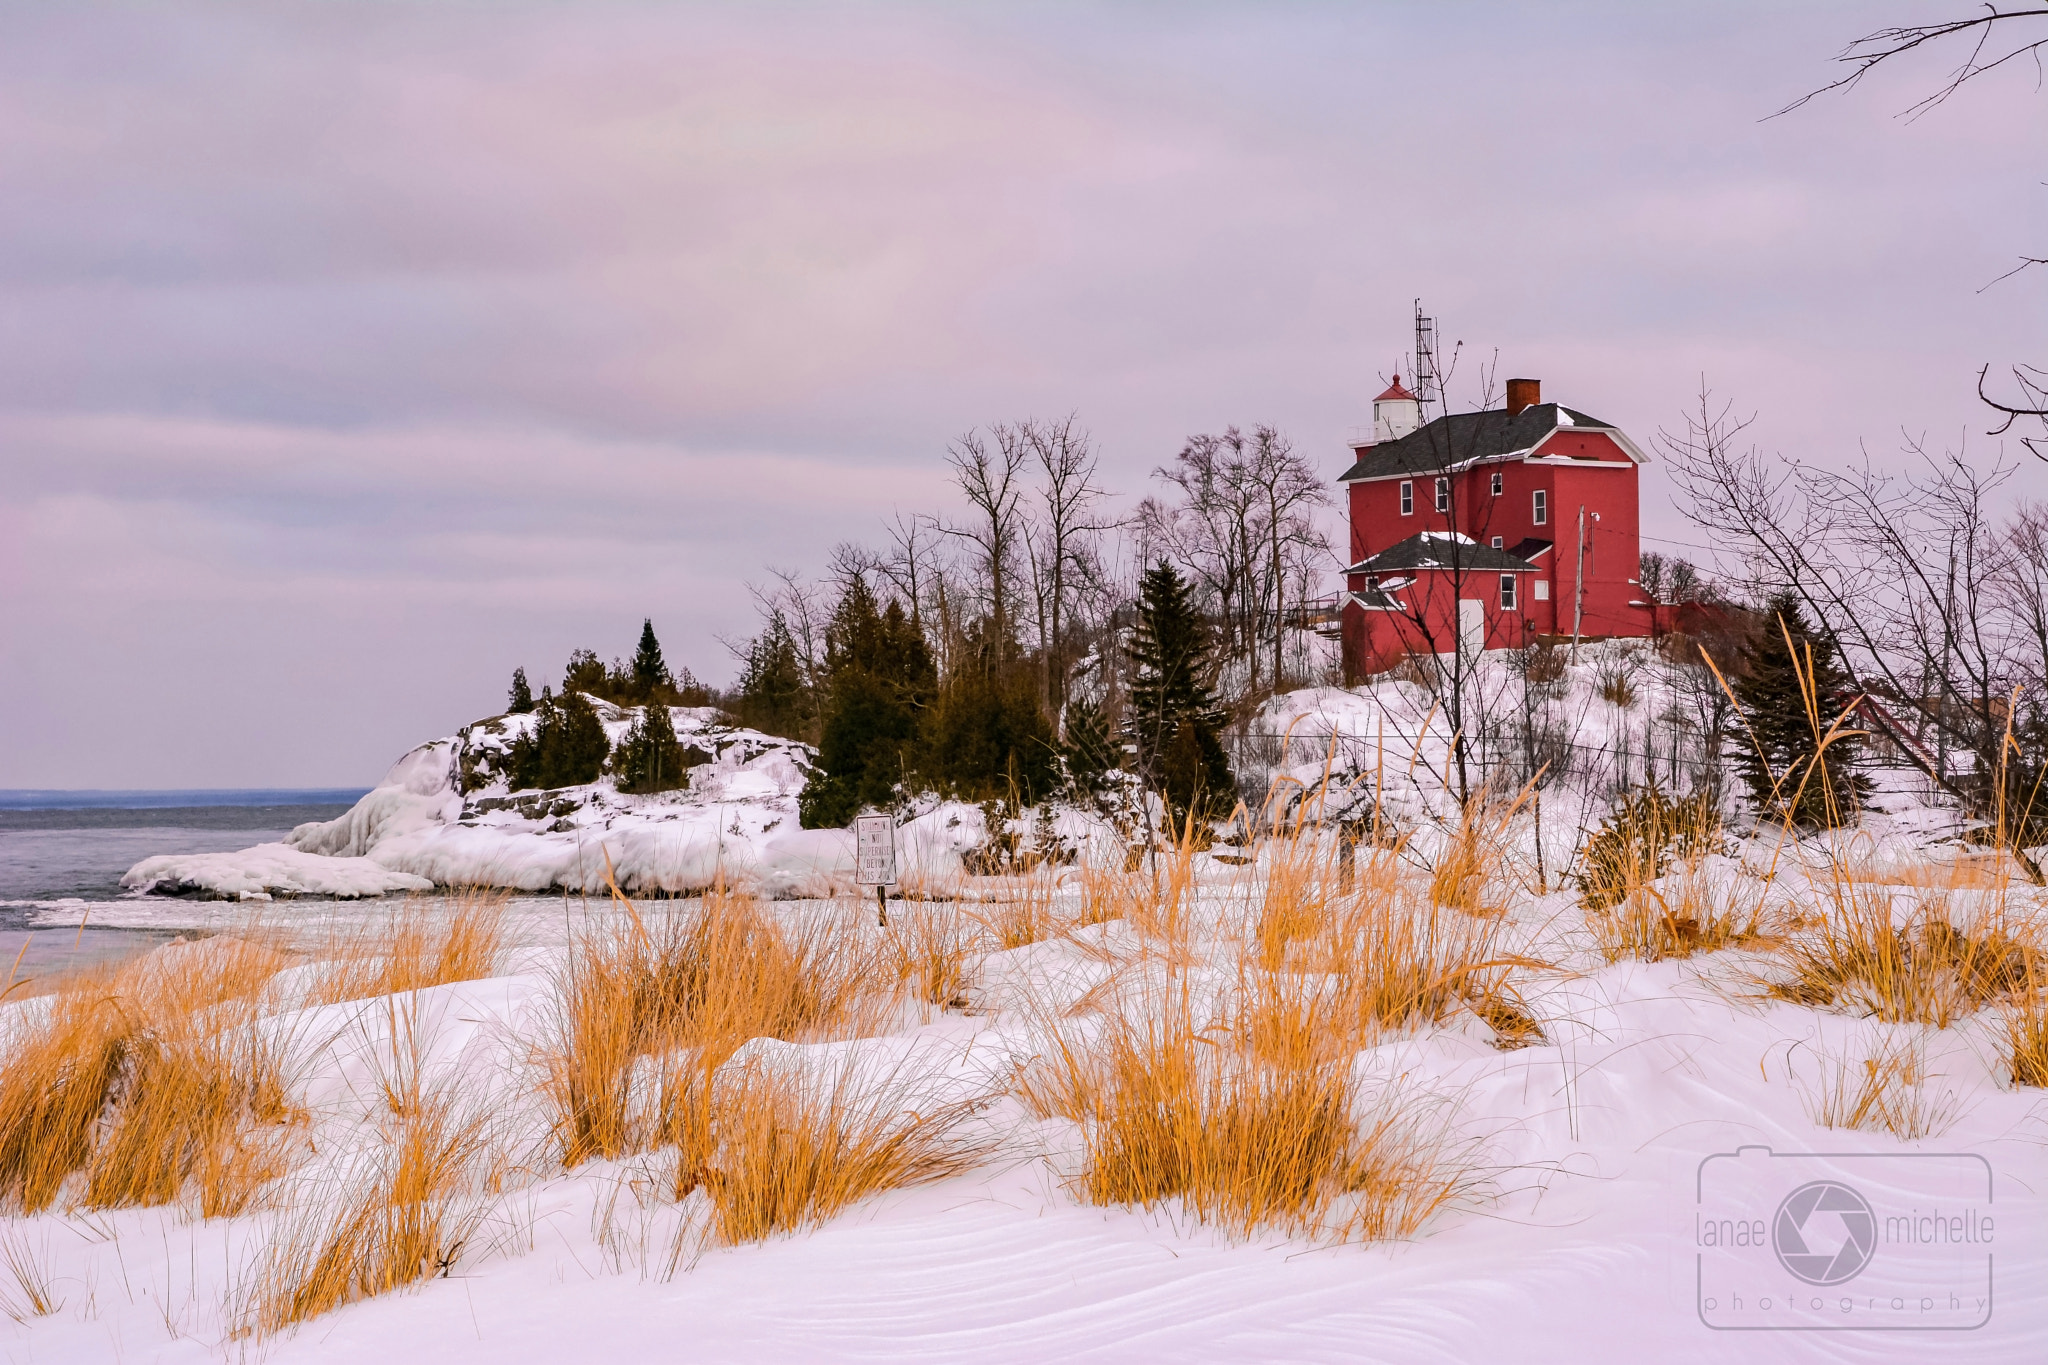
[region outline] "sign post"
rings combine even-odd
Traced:
[[[853,825],[856,838],[857,866],[857,885],[874,885],[877,894],[878,924],[886,927],[886,888],[897,881],[896,855],[893,817],[886,814],[865,814],[855,818]]]

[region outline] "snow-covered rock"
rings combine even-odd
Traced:
[[[366,857],[318,855],[281,843],[267,843],[237,852],[164,855],[144,859],[123,875],[122,885],[133,890],[165,895],[193,894],[217,898],[251,900],[307,895],[351,898],[382,895],[391,892],[432,890],[434,883],[425,877],[392,868]]]
[[[813,750],[800,743],[728,724],[711,708],[670,708],[678,741],[694,760],[687,788],[654,795],[622,794],[609,774],[584,787],[511,791],[505,776],[509,749],[533,724],[526,714],[494,717],[414,749],[395,762],[382,781],[338,819],[300,825],[283,842],[236,852],[150,858],[129,871],[123,883],[135,890],[232,898],[286,895],[364,896],[445,886],[490,886],[528,892],[603,890],[608,874],[630,893],[687,893],[721,883],[773,896],[827,896],[850,890],[856,863],[848,831],[801,829],[796,804],[812,768]],[[902,829],[899,864],[903,881],[927,888],[962,876],[965,854],[988,838],[981,809],[959,802],[925,802]],[[591,698],[614,745],[640,713]]]

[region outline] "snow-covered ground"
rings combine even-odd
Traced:
[[[2014,1083],[1998,1003],[1942,1029],[1784,1002],[1763,988],[1786,972],[1783,944],[1763,941],[1674,961],[1607,960],[1564,872],[1620,779],[1656,771],[1680,791],[1685,697],[1671,671],[1633,651],[1592,650],[1528,711],[1574,756],[1545,793],[1489,837],[1499,910],[1489,951],[1509,970],[1541,1038],[1513,1051],[1472,1011],[1370,1040],[1350,1063],[1365,1122],[1391,1107],[1436,1115],[1471,1161],[1469,1192],[1403,1241],[1334,1247],[1276,1233],[1233,1239],[1177,1210],[1090,1206],[1079,1194],[1080,1129],[1027,1107],[1012,1085],[1019,1068],[1056,1050],[1053,1032],[1145,1005],[1122,987],[1165,964],[1222,1018],[1245,981],[1245,918],[1267,892],[1273,845],[1251,863],[1201,856],[1192,932],[1168,949],[1116,918],[1006,950],[985,939],[966,961],[966,1011],[904,1004],[891,1025],[859,1041],[751,1044],[772,1064],[913,1082],[919,1099],[981,1099],[993,1146],[965,1175],[871,1197],[816,1229],[669,1258],[694,1215],[654,1194],[647,1157],[562,1168],[550,1159],[536,1046],[548,1030],[571,935],[622,912],[597,891],[607,857],[625,887],[685,891],[718,879],[762,894],[788,923],[840,918],[879,947],[935,916],[988,927],[1017,883],[965,874],[987,834],[979,808],[926,800],[900,831],[908,872],[965,900],[893,907],[887,929],[852,894],[846,836],[796,829],[795,797],[811,758],[803,748],[678,710],[681,740],[717,752],[681,794],[631,798],[603,783],[565,793],[458,792],[466,733],[413,751],[348,816],[243,855],[142,864],[129,880],[178,879],[229,896],[316,891],[311,863],[373,895],[380,877],[521,888],[506,910],[513,945],[495,976],[390,999],[298,1009],[282,998],[268,1025],[308,1043],[298,1094],[330,1163],[391,1141],[378,1087],[401,1015],[424,1046],[425,1072],[493,1111],[505,1141],[529,1153],[445,1276],[353,1304],[269,1338],[231,1338],[239,1294],[278,1228],[274,1213],[202,1221],[183,1209],[52,1213],[7,1223],[8,1244],[55,1287],[58,1311],[0,1325],[8,1360],[539,1361],[652,1358],[695,1361],[2019,1361],[2039,1358],[2048,1316],[2048,1092]],[[1875,809],[1831,839],[1787,840],[1730,812],[1730,845],[1695,874],[1809,931],[1845,878],[1904,917],[1934,906],[1966,926],[1992,912],[2029,935],[2048,925],[2048,895],[2021,882],[1985,891],[1986,857],[1956,842],[1957,820],[1909,774],[1880,770]],[[1455,826],[1448,726],[1427,688],[1392,679],[1278,697],[1261,720],[1271,769],[1348,820],[1375,808],[1408,838],[1403,857],[1424,882]],[[1937,1293],[1894,1292],[1925,1250],[1880,1241],[1866,1270],[1817,1288],[1783,1270],[1774,1195],[1733,1250],[1705,1244],[1723,1184],[1763,1170],[1838,1181],[1881,1208],[1981,1218]],[[1918,1108],[1927,1135],[1821,1123],[1830,1096],[1904,1048],[1918,1069],[1895,1098]],[[1092,870],[1122,869],[1122,848],[1105,823],[1064,811],[1055,834],[1080,860],[1052,870],[1055,909],[1077,905]],[[151,898],[92,908],[93,920],[233,928],[248,906]],[[303,932],[389,910],[316,901],[266,912]],[[1859,1235],[1845,1214],[1800,1233],[1830,1252]],[[1962,1192],[1926,1173],[1968,1168],[1989,1184]],[[1738,1271],[1758,1277],[1734,1299],[1708,1281]],[[1517,680],[1497,673],[1477,683],[1520,705]],[[642,903],[640,914],[694,914],[697,901]],[[0,1299],[19,1300],[0,1255]],[[631,714],[604,711],[615,738]]]
[[[930,1094],[985,1094],[1001,1145],[968,1175],[871,1198],[820,1228],[666,1262],[684,1211],[649,1196],[637,1160],[554,1169],[541,1160],[497,1198],[449,1275],[345,1307],[262,1341],[228,1339],[234,1308],[276,1220],[264,1212],[206,1222],[176,1208],[10,1219],[3,1232],[62,1301],[53,1314],[0,1324],[8,1360],[528,1361],[654,1359],[693,1361],[1642,1361],[2037,1359],[2048,1329],[2048,1138],[2042,1092],[2012,1085],[2000,1062],[1995,1011],[1941,1031],[1764,1001],[1756,986],[1771,954],[1732,951],[1661,963],[1603,962],[1569,896],[1518,896],[1501,928],[1501,949],[1548,964],[1520,981],[1543,1041],[1504,1053],[1475,1016],[1393,1035],[1355,1057],[1363,1093],[1434,1104],[1475,1147],[1479,1187],[1407,1242],[1327,1247],[1277,1236],[1236,1241],[1171,1212],[1087,1206],[1069,1184],[1077,1158],[1073,1125],[1036,1118],[1003,1089],[1016,1064],[1048,1050],[1044,1020],[1099,1009],[1104,982],[1143,947],[1131,925],[1118,920],[971,960],[977,1013],[909,1009],[895,1028],[865,1042],[769,1045],[791,1063],[866,1055],[876,1076],[915,1072]],[[1968,1331],[1716,1332],[1703,1324],[1696,1279],[1701,1161],[1757,1146],[1775,1153],[1973,1154],[1995,1181],[1995,1305]],[[328,1162],[388,1140],[389,1115],[378,1079],[390,1069],[400,1019],[422,1044],[422,1072],[492,1109],[507,1132],[535,1141],[544,1121],[534,1058],[569,929],[617,908],[531,904],[500,976],[428,989],[396,1010],[382,1000],[277,1012],[268,1025],[301,1041],[300,1098]],[[1818,1126],[1811,1115],[1829,1072],[1910,1035],[1926,1048],[1925,1096],[1947,1125],[1926,1139]],[[1260,887],[1260,868],[1201,893],[1190,976],[1228,994],[1228,925]],[[1850,1295],[1853,1325],[1917,1328],[1923,1311]],[[779,904],[780,916],[846,915],[879,939],[860,902]],[[1792,851],[1777,893],[1798,903],[1807,849]],[[2037,893],[2016,889],[2015,905],[2043,909]],[[1839,1328],[1836,1290],[1819,1321]],[[0,1264],[0,1298],[21,1298]]]

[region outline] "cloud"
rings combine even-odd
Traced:
[[[13,9],[0,20],[0,534],[0,786],[367,781],[404,746],[491,708],[513,663],[551,674],[573,646],[620,652],[651,613],[672,655],[715,677],[731,669],[719,639],[752,628],[744,582],[774,563],[815,569],[835,541],[874,538],[892,507],[942,508],[946,441],[975,423],[1075,411],[1100,439],[1111,485],[1133,497],[1190,432],[1266,420],[1336,470],[1421,295],[1464,349],[1456,384],[1468,399],[1493,361],[1644,437],[1674,422],[1702,376],[1762,415],[1760,437],[1811,458],[1849,459],[1904,427],[1944,434],[1984,425],[1969,393],[1977,364],[2033,354],[2043,283],[1972,292],[2031,244],[2040,105],[2023,81],[1990,86],[1904,128],[1884,85],[1761,124],[1867,22],[1857,7],[1727,7],[1706,15],[1635,6],[1311,8],[588,6]],[[1653,466],[1648,528],[1685,538]]]

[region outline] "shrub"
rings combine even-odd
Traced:
[[[1596,674],[1597,693],[1605,700],[1620,709],[1626,709],[1634,705],[1637,698],[1632,662],[1606,662],[1601,665]]]
[[[1581,855],[1583,867],[1576,878],[1585,908],[1602,911],[1620,904],[1636,889],[1663,876],[1673,856],[1691,860],[1718,847],[1720,815],[1710,792],[1703,789],[1675,802],[1653,785],[1625,793],[1588,841]]]

